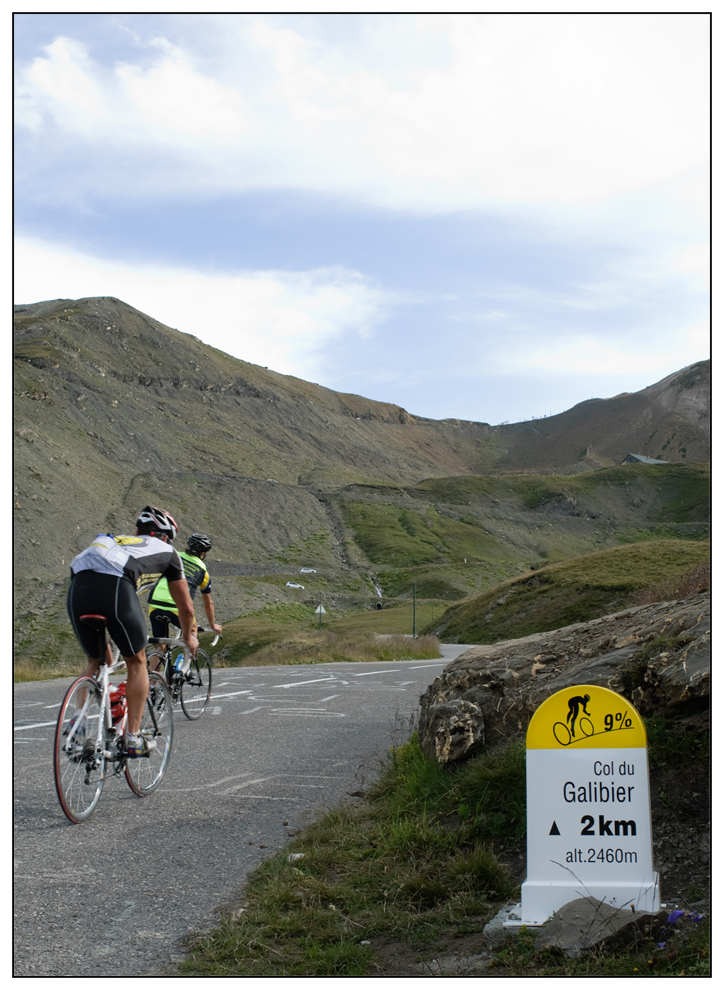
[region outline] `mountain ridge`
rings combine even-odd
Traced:
[[[584,402],[557,416],[510,425],[416,417],[400,406],[335,391],[237,359],[157,320],[110,296],[52,301],[15,306],[14,519],[18,622],[47,613],[64,622],[62,596],[70,559],[100,530],[128,532],[135,514],[146,501],[168,506],[178,518],[183,539],[190,531],[207,531],[214,537],[213,564],[260,568],[270,575],[299,562],[336,576],[330,584],[363,598],[375,595],[371,581],[381,566],[398,566],[379,552],[389,537],[402,559],[443,569],[462,565],[467,558],[481,561],[472,577],[441,581],[442,597],[461,596],[511,576],[542,559],[560,559],[555,540],[538,538],[539,510],[526,507],[533,496],[516,481],[508,493],[504,478],[550,476],[546,525],[569,553],[582,553],[613,539],[618,525],[650,527],[658,523],[663,484],[671,499],[685,498],[686,485],[703,483],[693,464],[708,461],[708,362],[699,362],[638,393]],[[581,498],[564,479],[615,467],[628,452],[656,454],[663,449],[675,466],[647,472],[625,469],[631,488],[602,476],[592,509],[570,509],[571,499]],[[215,584],[227,618],[272,599],[283,603],[291,592],[223,577]],[[465,478],[499,479],[489,493],[465,488]],[[389,587],[403,587],[401,575],[389,578]],[[361,546],[376,547],[374,561]],[[494,564],[483,564],[487,546]],[[688,466],[675,479],[676,464]]]

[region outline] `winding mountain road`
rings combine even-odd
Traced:
[[[54,790],[52,755],[55,718],[70,679],[15,684],[14,825],[14,944],[15,976],[133,976],[161,974],[181,955],[183,937],[213,924],[218,908],[238,900],[247,875],[324,807],[355,799],[388,747],[407,738],[422,692],[447,663],[469,647],[444,645],[441,660],[215,669],[210,707],[198,722],[188,722],[180,711],[175,716],[174,749],[167,774],[157,792],[141,800],[133,795],[123,778],[108,778],[96,813],[84,825],[72,825],[63,815]]]

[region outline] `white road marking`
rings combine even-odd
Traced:
[[[56,725],[58,721],[54,720],[50,722],[40,723],[36,723],[31,725],[23,726],[14,726],[14,731],[24,731],[30,729],[36,729],[42,727],[46,727]]]
[[[313,711],[301,709],[272,709],[272,713],[304,717],[347,717],[346,713],[338,713],[319,711]]]
[[[369,672],[359,673],[351,675],[357,677],[366,676],[371,676],[376,674],[392,672],[399,672],[394,669],[388,669],[386,670],[377,670]]]
[[[217,787],[233,780],[238,780],[240,777],[249,776],[252,771],[247,771],[240,774],[237,774],[223,778],[217,781],[208,782],[194,787],[174,788],[175,791],[182,792],[206,789],[213,787]]]
[[[294,682],[286,684],[279,684],[273,686],[276,688],[282,688],[287,689],[298,686],[315,683],[335,680],[337,679],[333,674],[333,676],[298,682]]]
[[[238,799],[257,799],[275,801],[284,801],[297,803],[302,799],[286,796],[279,797],[266,795],[257,795],[240,793],[232,795]]]
[[[309,707],[310,706],[300,707],[287,706],[283,709],[274,709],[272,710],[285,711],[298,711],[321,712],[326,712],[326,709]]]
[[[212,699],[216,699],[220,698],[237,696],[239,695],[250,694],[251,689],[247,689],[234,692],[218,694],[213,694],[209,697]]]
[[[220,793],[227,795],[239,790],[247,786],[272,780],[279,776],[275,774],[267,777],[258,778],[231,786]]]

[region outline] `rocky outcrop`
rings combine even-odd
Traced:
[[[549,695],[574,684],[602,685],[628,697],[642,715],[693,703],[707,711],[710,686],[710,597],[706,593],[679,600],[635,607],[585,623],[468,650],[445,668],[422,696],[418,731],[423,752],[440,762],[451,763],[493,744],[524,734],[532,714]]]

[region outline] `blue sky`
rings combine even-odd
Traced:
[[[709,18],[701,14],[97,14],[20,14],[15,16],[16,302],[110,294],[237,357],[339,390],[399,404],[419,416],[512,422],[559,412],[582,400],[638,390],[708,355]]]

